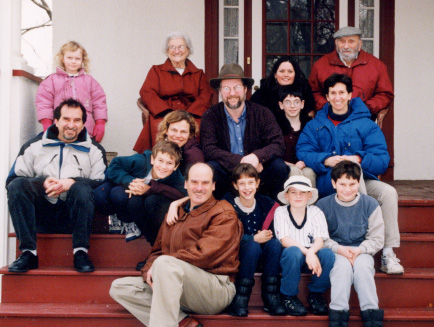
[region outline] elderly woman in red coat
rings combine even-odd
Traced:
[[[159,123],[167,113],[177,110],[184,110],[192,114],[199,124],[200,118],[210,105],[213,91],[205,77],[203,70],[199,69],[187,58],[193,51],[192,43],[188,35],[180,32],[173,32],[166,37],[165,52],[168,58],[164,64],[160,65],[154,65],[150,70],[140,91],[140,96],[144,104],[150,113],[150,117],[144,126],[133,149],[141,154],[145,149],[150,149],[155,143]]]

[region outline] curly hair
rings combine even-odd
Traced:
[[[163,49],[164,54],[167,54],[168,49],[170,40],[175,39],[183,39],[185,42],[189,51],[189,55],[192,55],[194,50],[193,51],[193,47],[192,42],[190,38],[187,34],[183,32],[176,31],[170,33],[166,36],[165,43]]]
[[[87,53],[83,46],[77,42],[73,41],[69,41],[63,45],[62,46],[59,51],[55,56],[58,66],[64,70],[66,70],[64,63],[64,56],[67,51],[74,52],[80,49],[82,54],[82,66],[85,72],[88,73],[89,71],[89,58]]]
[[[165,115],[164,119],[160,122],[156,138],[156,142],[166,139],[168,129],[170,124],[178,122],[185,120],[189,124],[190,128],[189,138],[196,137],[198,133],[198,127],[196,122],[193,116],[189,113],[183,110],[177,110],[169,113]]]

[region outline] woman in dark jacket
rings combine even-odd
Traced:
[[[198,162],[204,162],[204,156],[202,151],[199,146],[197,139],[198,131],[198,124],[191,114],[183,110],[171,111],[166,115],[159,125],[156,140],[157,143],[162,140],[167,140],[176,143],[181,148],[182,156],[179,169],[183,175],[187,167]]]
[[[298,63],[294,57],[282,56],[274,63],[271,74],[261,81],[261,86],[252,96],[250,101],[260,104],[270,109],[273,113],[284,135],[291,132],[291,127],[286,118],[284,111],[279,108],[279,92],[281,88],[290,85],[298,89],[302,92],[305,103],[303,110],[311,115],[313,113],[315,106],[311,88]]]

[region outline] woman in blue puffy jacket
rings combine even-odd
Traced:
[[[324,82],[324,92],[328,102],[317,114],[315,118],[306,125],[298,140],[296,153],[299,160],[304,161],[306,165],[314,170],[317,175],[317,187],[321,198],[335,192],[332,186],[330,173],[333,167],[338,163],[344,160],[355,161],[361,165],[363,172],[363,178],[360,184],[360,193],[366,193],[374,198],[380,203],[385,227],[385,241],[380,269],[388,274],[403,274],[404,270],[392,249],[400,246],[400,237],[398,225],[398,196],[396,190],[391,186],[378,180],[377,176],[383,174],[386,170],[390,160],[384,135],[379,127],[370,119],[371,114],[361,99],[357,97],[351,100],[352,84],[351,78],[346,75],[338,74],[333,74]]]

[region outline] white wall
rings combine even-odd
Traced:
[[[400,0],[395,2],[395,107],[395,179],[434,179],[434,111],[433,104],[434,84],[433,80],[434,72],[433,56],[434,52],[434,21],[432,17],[434,10],[434,0],[404,1]]]
[[[139,91],[151,66],[155,64],[162,64],[166,58],[162,51],[165,37],[169,32],[180,30],[190,35],[194,48],[194,53],[190,58],[197,67],[204,69],[204,0],[138,0],[118,1],[96,0],[91,1],[81,0],[53,0],[53,53],[57,52],[61,45],[70,40],[76,40],[84,46],[89,54],[91,69],[90,74],[101,84],[107,95],[109,118],[102,144],[107,151],[117,151],[121,155],[130,155],[135,142],[141,130],[141,114],[135,103],[139,96]]]

